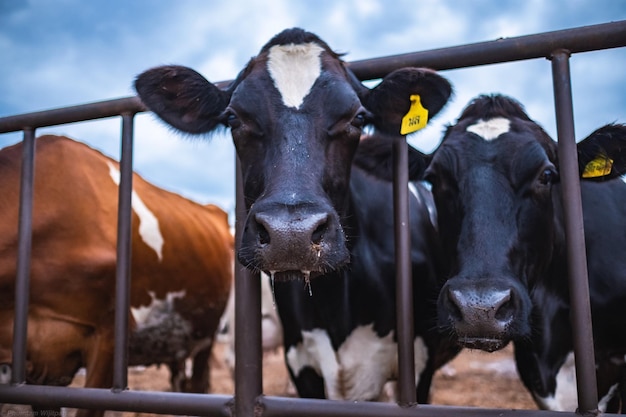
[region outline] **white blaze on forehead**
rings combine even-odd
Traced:
[[[510,119],[499,117],[486,120],[481,119],[476,123],[467,127],[466,131],[473,133],[479,136],[488,141],[498,138],[502,134],[509,132],[510,128]]]
[[[276,45],[270,48],[269,52],[268,67],[269,73],[282,97],[284,104],[289,107],[299,108],[315,82],[321,73],[321,53],[324,49],[317,44],[313,43],[302,44]]]
[[[145,244],[155,251],[160,262],[162,259],[162,249],[164,242],[163,236],[160,231],[158,219],[156,217],[148,208],[133,189],[131,199],[131,205],[133,210],[137,215],[139,219],[139,234]],[[107,161],[109,168],[109,173],[115,184],[119,186],[120,180],[120,172],[114,165]]]
[[[383,337],[378,336],[371,325],[357,326],[343,343],[336,353],[333,349],[329,336],[325,330],[317,329],[302,332],[302,342],[290,348],[287,353],[287,362],[293,373],[297,376],[305,366],[312,367],[324,380],[327,399],[340,400],[378,400],[383,392],[383,388],[386,382],[393,379],[397,376],[397,345],[394,341],[393,330]],[[416,338],[414,343],[415,349],[415,358],[416,384],[426,364],[428,358],[426,346],[421,338]]]

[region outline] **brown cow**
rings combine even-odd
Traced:
[[[30,304],[28,319],[27,362],[27,383],[66,386],[81,366],[87,368],[85,387],[109,387],[112,383],[114,302],[119,164],[84,144],[59,136],[43,136],[37,139],[36,150]],[[233,267],[233,244],[225,212],[214,206],[202,206],[173,193],[159,189],[134,173],[132,203],[132,235],[130,364],[166,363],[172,371],[172,389],[193,392],[206,392],[208,388],[208,362],[216,329],[227,302],[231,286]],[[16,264],[19,185],[22,143],[0,150],[0,364],[11,362]],[[182,372],[186,358],[193,358],[193,376],[187,380]]]

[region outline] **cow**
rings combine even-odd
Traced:
[[[270,278],[284,332],[285,361],[300,397],[352,400],[377,400],[386,381],[394,378],[397,372],[392,191],[392,183],[352,163],[359,150],[364,127],[371,126],[386,145],[382,167],[391,166],[391,141],[402,139],[401,125],[411,125],[410,132],[438,113],[451,95],[450,83],[430,69],[404,68],[390,73],[372,90],[363,85],[335,52],[316,35],[297,27],[276,34],[245,67],[228,87],[220,89],[192,69],[179,66],[163,66],[150,69],[138,76],[134,85],[143,103],[166,123],[183,132],[194,134],[210,133],[220,126],[229,127],[240,163],[247,216],[237,254],[240,263],[251,270],[265,272]],[[436,236],[426,204],[429,193],[419,183],[411,186],[415,196],[410,200],[412,249],[411,254],[415,307],[415,349],[417,400],[426,403],[433,371],[457,352],[456,346],[444,349],[447,339],[439,336],[435,321],[435,298],[439,288]],[[361,155],[362,166],[367,166],[367,155]]]
[[[283,332],[281,323],[277,313],[274,299],[274,295],[270,286],[270,282],[267,276],[261,276],[261,322],[262,348],[263,352],[275,352],[283,345]],[[235,354],[235,299],[234,280],[233,285],[225,311],[221,321],[219,330],[220,334],[218,341],[225,343],[226,349],[224,356],[224,360],[234,377],[235,363],[236,359]]]
[[[113,348],[119,164],[91,147],[63,136],[46,135],[36,139],[36,156],[32,221],[32,259],[30,273],[30,305],[28,317],[26,382],[31,384],[68,386],[79,368],[86,367],[85,387],[108,388],[112,383]],[[135,173],[133,177],[132,204],[132,259],[131,263],[129,365],[165,364],[170,367],[172,391],[206,392],[210,385],[208,364],[215,332],[229,296],[233,271],[233,242],[226,213],[214,205],[203,206],[152,185]],[[0,281],[0,363],[10,365],[12,358],[12,343],[17,246],[18,203],[21,164],[22,142],[0,151]],[[187,357],[193,360],[190,379],[184,372]],[[79,409],[79,415],[95,415],[100,413]]]
[[[571,378],[573,344],[571,327],[563,212],[556,142],[528,116],[520,103],[510,97],[495,94],[478,96],[465,108],[455,124],[447,128],[441,143],[431,156],[423,177],[432,185],[443,252],[448,264],[447,279],[438,299],[438,323],[442,331],[453,335],[461,346],[494,352],[513,341],[518,372],[540,408],[572,412],[577,405],[565,401],[577,395],[566,382]],[[626,259],[622,252],[626,244],[626,184],[619,178],[626,168],[626,125],[608,124],[577,144],[587,256],[600,405],[603,410],[615,410],[626,349]]]

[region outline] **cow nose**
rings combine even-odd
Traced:
[[[455,331],[469,347],[470,341],[487,340],[507,342],[509,329],[515,319],[516,309],[516,298],[515,291],[509,288],[496,290],[497,289],[453,288],[447,287],[444,306],[448,313],[448,318]]]
[[[257,224],[259,243],[262,245],[273,245],[277,247],[290,247],[295,249],[302,248],[309,248],[313,245],[319,245],[328,227],[329,219],[329,213],[318,213],[290,218],[263,213],[257,213],[254,217]]]
[[[493,327],[494,330],[504,329],[504,326],[512,317],[511,289],[500,291],[493,291],[486,294],[480,294],[472,291],[468,292],[459,290],[449,290],[448,297],[453,307],[452,314],[456,314],[459,321],[464,321],[473,326],[484,325]]]

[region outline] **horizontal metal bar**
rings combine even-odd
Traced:
[[[503,39],[466,45],[350,62],[349,67],[359,79],[364,80],[380,78],[392,71],[407,66],[423,66],[438,70],[452,69],[537,58],[547,58],[555,49],[567,49],[572,53],[585,52],[626,46],[626,20],[603,24]],[[125,112],[141,112],[147,110],[138,97],[127,97],[118,99],[0,118],[0,134],[22,130],[27,127],[34,128],[115,116]],[[222,88],[232,81],[223,81],[216,83]]]
[[[118,392],[106,389],[82,388],[73,388],[53,386],[29,385],[0,385],[0,403],[15,404],[30,404],[34,402],[44,404],[48,407],[64,407],[84,409],[101,409],[115,411],[125,411],[145,413],[203,416],[230,417],[233,400],[233,396],[221,395],[189,394],[183,393],[136,391],[127,390]]]
[[[124,113],[136,113],[146,111],[145,107],[139,98],[135,96],[91,103],[17,115],[0,118],[0,133],[5,133],[17,131],[29,128],[35,128],[104,118],[118,116]]]
[[[490,41],[451,47],[352,62],[348,65],[358,78],[363,80],[381,78],[390,72],[399,68],[410,66],[428,67],[437,70],[444,70],[531,59],[549,57],[554,50],[561,49],[566,49],[571,53],[577,53],[621,47],[626,46],[626,21],[615,22],[518,37],[506,38]]]
[[[262,417],[291,417],[295,416],[302,417],[352,417],[356,416],[363,417],[403,417],[407,416],[420,417],[551,417],[581,416],[573,412],[561,412],[537,410],[489,409],[474,407],[440,406],[436,405],[418,405],[414,407],[401,407],[392,403],[368,402],[335,401],[312,399],[299,399],[276,397],[259,397],[258,406],[262,411]]]

